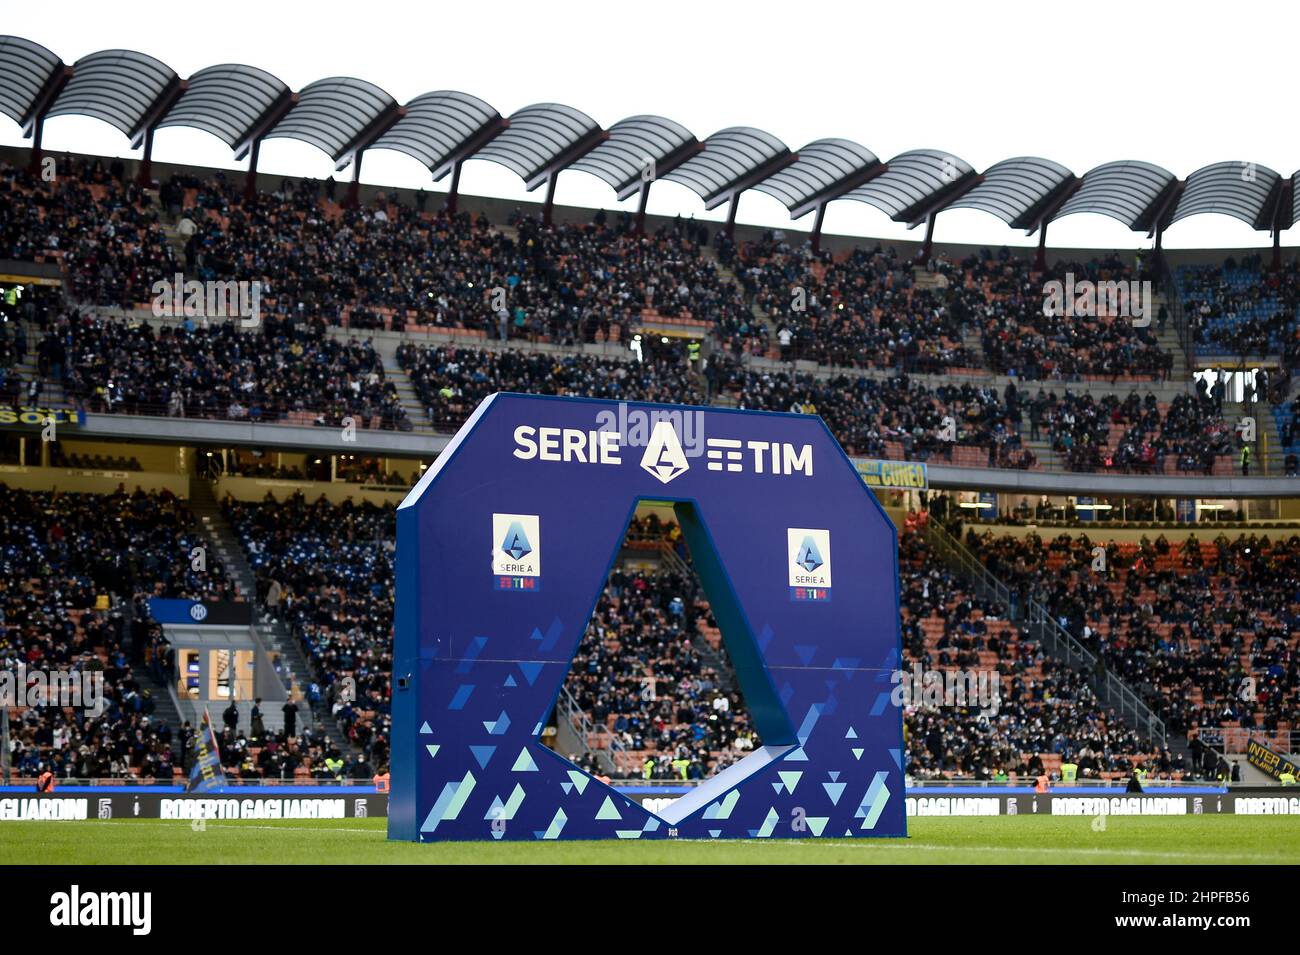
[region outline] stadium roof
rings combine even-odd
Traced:
[[[233,149],[253,132],[258,122],[274,105],[287,99],[291,94],[287,86],[278,78],[255,67],[235,64],[223,64],[203,69],[189,78],[185,91],[158,124],[159,128],[181,126],[195,128],[209,132]]]
[[[303,89],[287,112],[266,134],[265,138],[293,138],[317,147],[338,163],[356,146],[368,130],[380,123],[394,124],[398,118],[398,108],[394,99],[380,88],[366,81],[349,77],[333,77],[313,82]]]
[[[1035,211],[1078,180],[1066,167],[1050,160],[1033,157],[1020,157],[1001,161],[988,169],[979,177],[979,182],[965,194],[950,204],[947,208],[970,208],[986,212],[997,217],[1013,228],[1028,228]]]
[[[26,39],[13,36],[0,36],[0,109],[18,124],[24,125],[29,121],[32,107],[40,102],[42,92],[57,73],[61,73],[65,66],[56,55],[42,46]]]
[[[503,130],[479,149],[472,158],[495,161],[516,173],[525,183],[528,190],[536,188],[554,172],[584,155],[603,139],[604,133],[594,120],[579,110],[562,104],[543,103],[524,107],[509,117]]]
[[[391,149],[413,157],[430,169],[436,181],[446,175],[450,164],[478,139],[483,139],[503,127],[501,117],[497,110],[482,100],[467,93],[445,90],[426,93],[412,99],[405,107],[405,115],[372,144],[372,148]]]
[[[572,168],[591,173],[614,189],[620,200],[637,192],[643,182],[648,182],[671,171],[702,149],[695,136],[680,124],[660,116],[642,115],[627,118],[613,125],[604,140],[588,153],[572,163]]]
[[[914,222],[929,212],[936,211],[933,207],[943,194],[969,188],[976,178],[973,168],[963,160],[942,151],[925,149],[906,152],[889,161],[884,172],[840,197],[870,204],[884,212],[896,221]]]
[[[787,146],[770,133],[749,127],[734,127],[719,131],[706,139],[698,153],[661,177],[688,187],[702,198],[706,209],[711,209],[732,198],[745,189],[757,185],[766,176],[791,163],[794,158]]]
[[[1140,161],[1122,161],[1103,164],[1084,174],[1080,188],[1051,216],[1052,220],[1079,213],[1094,213],[1111,216],[1135,231],[1145,231],[1147,222],[1160,211],[1160,201],[1177,180],[1173,173],[1158,166]]]
[[[907,151],[884,163],[867,147],[843,138],[818,139],[794,153],[773,134],[750,127],[728,127],[702,141],[674,120],[654,115],[631,116],[606,129],[576,107],[553,103],[534,104],[504,119],[496,109],[469,93],[442,90],[423,94],[402,106],[376,85],[351,76],[321,79],[295,92],[273,75],[252,65],[226,64],[204,68],[185,80],[154,57],[125,49],[91,53],[69,66],[46,48],[18,36],[0,36],[0,111],[22,127],[37,156],[45,118],[81,114],[105,121],[145,148],[142,177],[148,169],[153,131],[181,125],[204,130],[229,145],[239,159],[250,152],[250,188],[262,139],[291,137],[322,149],[340,170],[359,158],[367,148],[396,150],[424,164],[436,180],[454,172],[448,203],[454,206],[460,164],[471,158],[495,161],[516,173],[530,190],[548,183],[547,215],[559,172],[571,167],[602,179],[622,200],[640,191],[642,211],[650,183],[664,178],[694,190],[708,210],[730,201],[729,223],[733,221],[739,196],[749,188],[777,198],[795,218],[816,211],[815,240],[828,202],[842,198],[870,204],[896,221],[929,227],[944,209],[977,209],[1030,232],[1077,212],[1107,215],[1135,230],[1157,234],[1189,215],[1226,214],[1275,235],[1300,217],[1300,171],[1287,178],[1255,162],[1221,162],[1194,171],[1184,180],[1155,164],[1134,160],[1106,163],[1078,176],[1052,160],[1034,157],[1006,159],[981,172],[951,153],[930,149]]]
[[[130,137],[134,137],[149,114],[169,90],[175,89],[179,82],[177,74],[160,61],[141,53],[124,50],[107,50],[87,55],[73,65],[70,78],[44,116],[79,115],[90,116],[105,121]]]
[[[853,141],[841,139],[821,139],[808,144],[796,153],[794,161],[754,186],[755,190],[771,195],[783,203],[795,218],[814,208],[818,199],[833,198],[864,182],[874,170],[883,171],[879,160],[874,153]]]
[[[1210,213],[1220,213],[1239,219],[1257,229],[1267,229],[1273,211],[1268,202],[1280,188],[1281,178],[1278,173],[1264,166],[1247,162],[1222,162],[1201,168],[1189,176],[1179,198],[1170,221],[1174,222],[1191,215]]]

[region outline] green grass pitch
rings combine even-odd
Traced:
[[[199,831],[186,822],[142,820],[0,823],[0,864],[175,864],[179,863],[400,864],[770,864],[1205,864],[1291,863],[1300,853],[1300,817],[1107,817],[1103,829],[1089,817],[1039,817],[918,818],[909,821],[909,839],[855,839],[699,841],[502,842],[419,844],[387,842],[384,819],[277,821],[210,821]]]

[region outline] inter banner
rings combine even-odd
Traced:
[[[1293,761],[1277,753],[1253,739],[1248,742],[1247,753],[1247,759],[1250,764],[1268,774],[1275,779],[1279,779],[1285,772],[1300,778],[1300,770]]]
[[[219,754],[219,749],[208,710],[205,706],[202,723],[194,738],[195,759],[186,788],[186,792],[204,792],[227,785]]]
[[[252,604],[246,601],[207,601],[186,599],[150,597],[149,602],[150,613],[157,622],[166,625],[191,625],[196,624],[234,626],[248,626],[252,619]]]

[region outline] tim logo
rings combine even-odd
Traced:
[[[519,590],[537,592],[540,588],[540,532],[538,515],[503,514],[494,513],[492,517],[493,561],[493,587],[498,590]]]
[[[830,531],[823,529],[787,528],[787,547],[790,595],[793,601],[830,601],[832,581],[831,568]]]

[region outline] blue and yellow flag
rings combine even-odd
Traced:
[[[204,792],[226,785],[226,780],[220,758],[219,749],[208,710],[205,706],[202,723],[194,737],[193,745],[195,757],[185,792]]]

